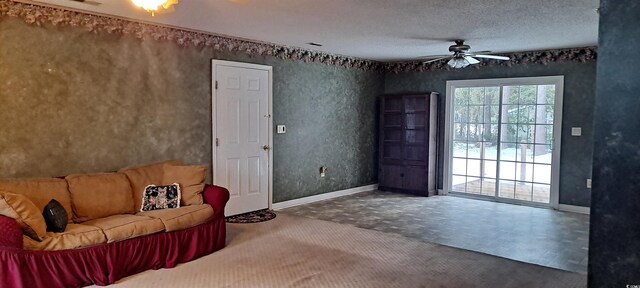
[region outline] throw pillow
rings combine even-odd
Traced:
[[[202,193],[204,189],[207,166],[186,166],[166,165],[164,168],[164,173],[162,185],[168,185],[172,183],[177,183],[180,185],[181,193],[181,206],[200,205],[204,203],[203,200]]]
[[[43,211],[43,216],[45,220],[47,228],[47,231],[50,231],[59,233],[64,232],[67,226],[68,222],[68,214],[64,208],[57,200],[53,199],[46,205]]]
[[[153,185],[149,185],[145,188],[141,210],[142,212],[147,211],[175,208],[179,208],[181,195],[180,187],[178,183],[173,183],[175,184],[163,186]]]
[[[132,188],[134,199],[134,209],[137,210],[141,207],[143,201],[142,199],[146,186],[155,184],[156,185],[160,185],[171,184],[175,182],[163,183],[164,168],[166,164],[171,165],[183,165],[183,162],[179,160],[172,160],[163,162],[133,167],[122,168],[118,172],[126,174]]]
[[[0,191],[0,215],[15,219],[22,229],[24,234],[35,240],[39,241],[43,240],[46,234],[46,223],[40,211],[33,202],[23,195]]]

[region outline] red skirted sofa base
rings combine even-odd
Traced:
[[[103,286],[111,284],[122,278],[151,269],[170,268],[212,253],[225,247],[226,230],[224,215],[224,207],[229,198],[228,192],[225,188],[207,185],[203,194],[205,202],[214,208],[214,216],[211,221],[188,229],[171,232],[165,232],[98,246],[74,250],[54,251],[25,251],[22,247],[0,246],[0,287],[80,287],[94,284]],[[3,230],[0,239],[7,234]]]

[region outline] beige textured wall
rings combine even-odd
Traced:
[[[80,27],[33,26],[13,17],[0,17],[0,178],[55,176],[77,173],[111,171],[126,166],[170,159],[181,159],[190,164],[211,165],[211,58],[269,65],[273,67],[273,124],[287,124],[287,134],[273,134],[273,200],[278,202],[371,184],[377,180],[377,112],[376,97],[384,92],[384,73],[325,65],[191,47],[187,49],[169,41],[139,40],[129,36],[91,33]],[[320,166],[330,167],[328,177],[320,177],[318,170]]]
[[[182,48],[172,43],[149,40],[143,41],[120,35],[96,35],[79,28],[38,27],[26,24],[19,19],[7,17],[0,20],[0,178],[67,175],[71,173],[109,171],[129,165],[177,158],[189,163],[210,165],[211,153],[210,126],[210,68],[211,51]]]

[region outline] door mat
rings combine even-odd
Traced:
[[[268,221],[276,218],[276,213],[268,209],[263,209],[265,210],[260,210],[237,215],[224,218],[227,223],[256,223]]]

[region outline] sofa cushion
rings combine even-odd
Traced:
[[[173,183],[177,183],[180,185],[181,193],[181,206],[196,205],[200,205],[204,203],[203,201],[202,192],[204,190],[205,182],[205,174],[207,170],[207,166],[185,166],[167,165],[164,169],[163,185],[169,185]]]
[[[68,224],[67,229],[62,233],[47,232],[47,233],[43,240],[39,242],[25,236],[23,238],[23,248],[26,250],[62,250],[82,248],[103,244],[107,242],[105,235],[100,228],[93,226],[78,224]]]
[[[125,174],[129,180],[132,189],[135,209],[139,211],[142,204],[142,201],[145,189],[149,185],[162,185],[165,165],[182,165],[182,162],[178,160],[172,160],[163,162],[133,167],[129,167],[121,169],[118,172]]]
[[[126,176],[121,173],[103,173],[101,174],[93,174],[71,175],[66,177],[71,195],[74,218],[74,221],[78,223],[95,219],[121,214],[134,214],[133,197],[130,184]]]
[[[124,215],[116,215],[84,222],[83,224],[101,228],[107,239],[108,243],[119,241],[164,231],[165,227],[161,220],[149,217],[123,214]]]
[[[46,231],[46,223],[41,211],[24,195],[16,194],[0,191],[0,215],[2,215],[14,219],[21,227],[24,234],[36,240],[40,241],[45,237]]]
[[[68,215],[67,211],[64,208],[59,202],[54,199],[49,202],[49,203],[44,209],[42,214],[45,220],[47,228],[47,231],[56,232],[64,232],[68,223],[67,219]]]
[[[6,179],[0,180],[0,190],[3,190],[12,193],[24,195],[32,201],[41,213],[45,206],[53,199],[55,199],[62,204],[66,211],[72,211],[70,194],[69,194],[67,182],[63,179],[49,178],[40,178],[36,179]],[[69,222],[72,222],[72,214],[68,213]]]
[[[145,192],[143,198],[143,202],[140,211],[150,211],[164,209],[171,209],[180,207],[180,198],[181,196],[180,185],[176,183],[164,186],[150,185],[145,188]]]
[[[135,215],[146,216],[162,220],[165,227],[165,231],[169,232],[193,227],[207,222],[213,216],[214,212],[210,205],[206,204],[194,205],[177,208],[140,212]]]

